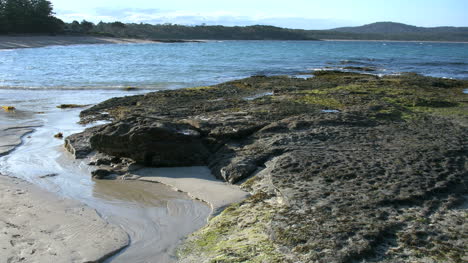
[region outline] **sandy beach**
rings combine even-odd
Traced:
[[[34,48],[38,47],[51,46],[56,46],[54,45],[63,46],[71,45],[94,44],[110,44],[151,43],[155,42],[150,40],[137,39],[117,38],[105,37],[83,36],[0,36],[0,49]]]
[[[0,254],[1,262],[96,262],[112,255],[128,245],[129,241],[128,235],[119,227],[109,224],[98,215],[96,211],[71,200],[61,199],[50,193],[45,192],[30,184],[15,178],[0,176]]]
[[[130,241],[127,233],[118,226],[110,224],[98,215],[96,211],[76,201],[61,198],[21,179],[0,175],[0,262],[97,262],[111,256],[127,246]],[[0,125],[0,156],[8,154],[22,143],[22,137],[31,132],[40,124],[32,122],[28,125],[26,124],[14,126],[4,124]]]

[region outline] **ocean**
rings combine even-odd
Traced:
[[[346,67],[367,67],[376,71],[365,71],[370,74],[399,74],[403,72],[414,72],[425,75],[447,78],[468,79],[468,43],[462,43],[343,41],[211,41],[206,43],[136,44],[56,46],[28,49],[6,50],[0,51],[0,87],[32,89],[105,89],[132,86],[147,89],[171,89],[184,87],[215,84],[226,81],[256,75],[287,75],[306,74],[316,70],[354,70]]]

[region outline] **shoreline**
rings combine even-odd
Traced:
[[[122,38],[105,37],[87,36],[0,36],[0,50],[8,50],[24,48],[34,48],[50,46],[67,46],[72,45],[95,44],[131,44],[158,43],[157,41],[147,40],[142,39]]]
[[[398,42],[417,43],[445,43],[464,44],[468,44],[468,41],[443,41],[419,40],[363,40],[343,39],[320,39],[320,41],[324,41],[333,42],[333,41],[340,42]]]

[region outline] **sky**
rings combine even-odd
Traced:
[[[281,0],[178,0],[82,0],[78,1],[66,0],[51,0],[56,16],[67,22],[87,20],[96,23],[100,21],[106,22],[121,21],[127,23],[144,23],[157,24],[168,23],[190,25],[199,25],[203,24],[212,25],[241,26],[257,24],[261,24],[292,28],[311,29],[327,29],[345,26],[356,26],[383,21],[390,21],[425,27],[444,26],[463,26],[468,27],[468,0]]]

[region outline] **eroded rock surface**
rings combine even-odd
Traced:
[[[250,178],[241,185],[253,195],[247,199],[229,208],[192,236],[179,251],[182,262],[340,262],[463,262],[467,260],[466,199],[468,172],[467,148],[468,120],[467,95],[461,92],[468,87],[468,82],[424,77],[413,74],[381,77],[351,73],[322,72],[309,79],[258,76],[208,87],[150,93],[146,95],[112,99],[81,112],[82,121],[110,120],[113,122],[75,136],[89,151],[96,150],[113,156],[130,158],[140,164],[156,166],[207,165],[218,178],[234,183]]]

